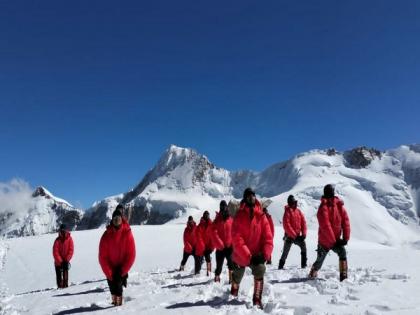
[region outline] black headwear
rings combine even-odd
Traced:
[[[289,195],[287,201],[289,207],[292,207],[296,205],[297,203],[297,201],[293,195]]]
[[[117,216],[121,216],[122,218],[122,212],[118,209],[116,209],[112,214],[112,218],[113,218]]]
[[[252,195],[255,196],[255,193],[252,188],[248,187],[249,188],[246,188],[243,194],[243,198],[245,201],[248,197],[248,196]]]
[[[335,191],[333,185],[329,184],[327,184],[324,188],[324,198],[333,198],[335,195]]]

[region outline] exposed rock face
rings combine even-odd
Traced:
[[[375,158],[381,158],[382,154],[380,151],[372,148],[363,147],[360,147],[353,149],[344,153],[344,156],[348,165],[351,167],[356,168],[364,168],[368,166]]]

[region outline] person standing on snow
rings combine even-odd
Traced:
[[[190,255],[193,255],[195,264],[195,273],[198,273],[201,265],[200,257],[196,255],[197,231],[196,224],[192,216],[189,216],[188,219],[186,228],[185,228],[183,236],[184,248],[183,256],[179,270],[180,271],[184,271],[186,263]]]
[[[320,270],[328,252],[332,249],[339,257],[339,263],[340,281],[346,280],[348,271],[346,249],[345,249],[350,237],[350,221],[343,202],[337,196],[336,198],[334,188],[330,183],[324,187],[324,194],[321,199],[321,203],[318,210],[317,215],[319,225],[318,238],[317,258],[310,271],[309,278],[313,279],[317,277],[318,270]]]
[[[297,201],[293,195],[289,195],[285,209],[283,217],[283,225],[285,233],[284,240],[284,246],[282,255],[280,259],[278,269],[283,269],[289,252],[293,243],[299,246],[301,251],[301,268],[306,268],[307,264],[307,250],[305,241],[307,232],[307,227],[305,217],[301,210],[297,206]]]
[[[271,256],[273,248],[273,237],[267,217],[263,213],[260,202],[256,198],[255,193],[251,188],[247,188],[244,192],[240,207],[233,220],[232,229],[233,258],[234,268],[232,277],[231,294],[238,297],[239,286],[245,271],[245,267],[250,266],[254,279],[254,285],[253,304],[261,309],[263,308],[262,299],[264,276],[266,268],[265,261],[269,260]]]
[[[197,228],[197,254],[200,258],[200,267],[197,273],[195,274],[199,274],[201,267],[203,256],[206,262],[207,272],[207,276],[209,276],[211,272],[211,254],[214,249],[212,242],[212,220],[210,219],[210,215],[208,211],[204,211],[203,215]]]
[[[274,235],[275,231],[273,220],[272,217],[269,213],[267,208],[265,206],[263,209],[263,212],[267,218],[267,219],[269,223],[271,232],[274,239]],[[272,260],[271,257],[267,260],[267,264],[271,265],[272,264]]]
[[[136,256],[135,241],[130,227],[123,215],[121,211],[122,206],[118,205],[116,209],[113,213],[111,223],[107,227],[101,238],[99,246],[99,263],[107,279],[112,297],[112,304],[116,306],[122,305],[123,297],[123,286],[126,287],[127,283],[128,273],[134,262]]]
[[[68,273],[70,266],[70,261],[73,255],[74,251],[74,244],[70,232],[67,231],[65,224],[61,224],[59,229],[58,236],[54,242],[53,247],[53,252],[54,262],[56,274],[56,280],[58,288],[64,288],[68,287]]]
[[[221,200],[219,207],[220,211],[218,212],[214,221],[212,225],[213,232],[212,237],[213,244],[216,249],[216,263],[215,278],[215,282],[220,282],[220,273],[221,275],[224,259],[226,258],[228,268],[229,272],[229,285],[232,280],[232,272],[233,268],[232,257],[232,238],[231,234],[232,224],[233,220],[229,213],[228,208],[227,202],[225,200]]]

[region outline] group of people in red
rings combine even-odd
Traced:
[[[233,218],[230,213],[226,201],[222,200],[214,221],[210,219],[209,212],[205,211],[198,226],[191,215],[188,219],[187,226],[184,231],[184,252],[179,271],[184,271],[188,257],[193,255],[195,263],[194,274],[199,274],[204,257],[207,267],[207,275],[211,274],[211,253],[216,249],[216,265],[214,278],[215,282],[219,282],[223,264],[226,258],[231,295],[238,296],[240,284],[246,267],[250,268],[254,277],[254,283],[253,304],[262,309],[262,296],[266,264],[271,264],[271,257],[273,249],[274,225],[271,216],[256,198],[256,194],[251,188],[247,188],[244,192],[239,208]],[[315,279],[329,251],[334,251],[339,257],[340,282],[347,278],[347,260],[345,247],[350,237],[350,221],[342,201],[335,194],[334,188],[331,184],[324,186],[324,192],[317,214],[319,226],[317,256],[316,260],[312,266],[308,278]],[[301,251],[301,268],[307,268],[307,252],[306,243],[307,227],[304,214],[298,207],[298,202],[293,195],[289,195],[283,216],[284,240],[283,252],[279,261],[278,269],[283,269],[292,244],[299,246]]]
[[[99,263],[106,277],[112,298],[112,304],[116,306],[122,305],[123,301],[123,287],[127,286],[128,273],[132,266],[136,256],[135,241],[130,227],[126,219],[123,214],[123,205],[118,205],[112,215],[112,219],[101,238],[99,245]],[[74,247],[72,238],[70,232],[66,230],[66,226],[62,224],[59,230],[59,235],[55,241],[53,247],[53,252],[57,283],[58,288],[64,288],[68,287],[68,272],[70,268],[70,261],[73,255]]]
[[[184,251],[179,271],[184,271],[189,256],[194,256],[194,272],[199,275],[204,259],[206,263],[207,277],[212,272],[211,253],[216,249],[216,265],[214,278],[215,282],[220,282],[222,269],[225,259],[227,264],[231,296],[238,296],[240,283],[248,266],[251,270],[254,280],[253,304],[262,309],[262,296],[266,264],[271,264],[271,260],[273,248],[274,226],[271,216],[256,197],[255,191],[248,187],[244,192],[239,208],[235,215],[231,216],[226,201],[222,200],[214,221],[211,221],[209,211],[205,211],[198,226],[190,215],[183,235]],[[112,215],[112,219],[101,238],[99,245],[99,263],[107,279],[112,297],[112,304],[116,306],[122,305],[123,287],[127,286],[128,273],[134,262],[136,256],[135,241],[130,227],[123,213],[123,205],[118,205]],[[335,194],[333,185],[324,186],[324,191],[317,214],[319,224],[317,257],[309,273],[309,279],[315,279],[329,251],[335,252],[339,258],[340,282],[347,278],[347,259],[345,247],[350,237],[350,222],[343,203]],[[284,245],[278,268],[283,269],[290,249],[293,244],[298,245],[301,251],[301,268],[307,268],[307,255],[306,242],[307,228],[304,214],[298,207],[298,202],[291,194],[287,200],[283,217]],[[53,254],[58,288],[68,287],[68,273],[74,250],[73,240],[65,225],[61,225],[58,236],[53,245]]]

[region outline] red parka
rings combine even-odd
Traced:
[[[212,225],[212,240],[214,247],[218,250],[222,250],[225,248],[230,248],[232,245],[232,232],[231,234],[233,220],[231,216],[230,216],[225,219],[223,217],[220,213],[217,213],[216,217]]]
[[[271,231],[269,222],[262,210],[261,205],[257,199],[251,219],[250,209],[245,202],[241,203],[238,212],[233,220],[232,229],[233,261],[240,266],[244,267],[250,265],[251,256],[261,254],[263,255],[265,260],[269,260],[271,256],[273,248],[273,235]]]
[[[306,237],[307,231],[307,227],[305,217],[299,208],[286,205],[283,217],[283,225],[286,236],[290,238],[295,239],[296,237],[301,235]]]
[[[189,253],[187,254],[192,254],[194,249],[195,249],[197,241],[196,231],[197,229],[195,221],[191,224],[187,223],[187,225],[184,231],[183,237],[184,247],[184,252]]]
[[[58,236],[55,241],[53,247],[53,252],[54,262],[56,266],[60,266],[64,261],[69,262],[71,259],[73,255],[74,251],[74,246],[72,238],[70,233],[66,231],[63,235]]]
[[[104,273],[109,280],[112,280],[113,272],[118,269],[123,277],[128,273],[134,262],[136,256],[135,241],[130,226],[124,217],[121,226],[117,229],[111,224],[109,225],[101,238],[99,246],[99,262]]]
[[[318,241],[320,245],[327,249],[331,249],[340,238],[342,233],[344,240],[348,241],[350,237],[350,221],[346,211],[344,207],[344,203],[337,197],[327,199],[325,198],[321,198],[321,203],[319,207],[317,215],[319,226],[318,237]]]
[[[197,235],[196,254],[199,256],[203,256],[205,251],[213,251],[214,247],[212,241],[212,220],[210,219],[207,221],[202,218],[201,217],[200,223],[197,228]]]

